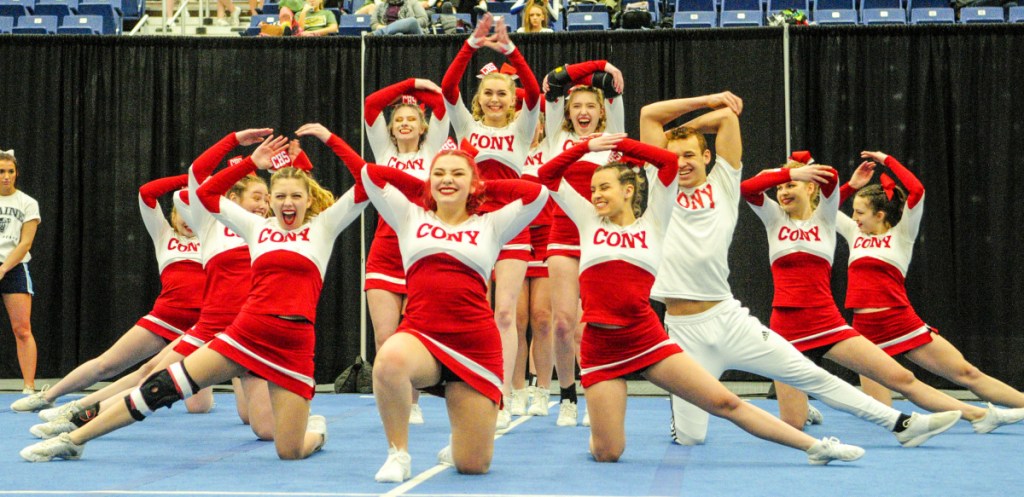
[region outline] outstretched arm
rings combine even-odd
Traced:
[[[842,185],[840,189],[840,204],[845,203],[848,198],[855,194],[857,190],[864,187],[870,180],[873,176],[875,165],[874,161],[863,161],[855,171],[848,182]]]
[[[319,123],[309,123],[300,127],[296,132],[296,136],[314,136],[330,147],[348,169],[356,181],[354,202],[358,204],[367,200],[365,190],[362,184],[361,170],[366,161],[343,140]]]

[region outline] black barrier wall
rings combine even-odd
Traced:
[[[19,187],[40,202],[42,217],[31,264],[36,290],[32,324],[39,347],[39,377],[58,376],[100,353],[149,309],[160,285],[150,243],[138,215],[137,188],[150,179],[184,172],[193,158],[230,131],[264,125],[289,133],[305,122],[321,122],[352,144],[360,143],[362,49],[358,39],[192,39],[22,36],[0,38],[0,96],[4,117],[0,122],[0,149],[15,148],[19,161]],[[1024,46],[1024,28],[1014,27],[803,28],[790,31],[793,148],[809,148],[820,162],[834,164],[845,179],[858,163],[857,152],[866,148],[890,152],[919,174],[928,189],[926,215],[907,283],[919,313],[984,370],[1021,388],[1024,374],[1016,358],[1024,349],[1019,333],[1024,317],[1015,305],[1024,288],[1015,270],[1019,233],[1012,225],[1021,213],[1013,191],[1022,165],[1024,97],[1018,88],[1024,67],[1017,55]],[[746,29],[554,34],[514,38],[539,79],[558,64],[606,57],[626,75],[627,130],[635,137],[640,106],[656,100],[730,90],[744,98],[743,125],[745,178],[783,161],[786,151],[783,37],[781,29]],[[359,353],[360,231],[356,223],[339,238],[327,275],[317,320],[317,382],[328,382]],[[407,77],[426,77],[439,83],[462,37],[401,37],[366,39],[364,80],[367,93]],[[772,291],[765,236],[760,222],[744,207],[730,256],[734,293],[767,323]],[[304,142],[323,185],[340,194],[353,182],[336,158],[316,140]],[[0,317],[0,377],[19,376],[9,324]],[[499,56],[484,49],[473,60],[462,86],[466,99],[475,88],[474,70]],[[841,241],[835,264],[835,292],[842,301],[847,251]],[[374,227],[373,209],[367,209],[366,227]]]

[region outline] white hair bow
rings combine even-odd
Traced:
[[[7,154],[13,157],[15,156],[15,152],[14,149],[6,150],[4,150],[0,149],[0,153]]]

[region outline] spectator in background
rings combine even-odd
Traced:
[[[13,150],[0,151],[0,293],[15,335],[18,360],[24,382],[23,394],[34,394],[37,351],[30,323],[33,289],[32,280],[27,266],[31,258],[30,251],[40,219],[39,209],[37,201],[17,189],[18,167]]]
[[[337,19],[332,11],[324,9],[324,0],[306,0],[306,4],[310,10],[306,10],[304,14],[300,13],[297,19],[301,22],[302,29],[299,34],[302,36],[324,36],[338,33],[339,29]]]
[[[545,10],[550,20],[558,20],[562,3],[560,0],[551,0],[550,2],[543,0],[517,0],[515,4],[511,7],[510,12],[512,15],[516,15],[525,10],[527,11],[523,20],[522,26],[526,26],[529,13],[529,7],[533,5],[539,5]],[[524,31],[528,33],[533,31]]]
[[[377,5],[371,21],[372,35],[406,34],[417,35],[423,34],[429,24],[429,19],[424,9],[417,0],[386,0]]]
[[[521,26],[517,30],[518,33],[549,33],[554,31],[548,25],[548,16],[544,4],[539,2],[532,2],[522,12]]]

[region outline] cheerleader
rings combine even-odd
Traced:
[[[904,355],[911,361],[929,371],[968,389],[982,400],[995,404],[1017,408],[1024,406],[1024,394],[1001,381],[989,376],[967,361],[960,352],[935,329],[924,323],[911,306],[905,287],[905,279],[923,214],[925,190],[923,184],[896,159],[884,153],[864,151],[860,157],[868,159],[844,188],[844,198],[856,191],[852,218],[840,212],[836,228],[850,246],[848,273],[848,287],[845,306],[854,312],[853,327],[891,356]],[[1024,418],[1019,409],[997,410],[990,403],[987,416],[974,423],[975,432],[985,433],[1003,424],[1019,421]],[[866,391],[883,402],[891,403],[891,396],[887,387],[862,376],[861,380]],[[881,183],[863,188],[871,177],[874,163],[884,164],[905,187],[905,191],[886,175],[881,175]]]
[[[605,132],[614,133],[624,132],[624,106],[621,94],[624,85],[621,71],[605,60],[597,60],[557,67],[544,78],[544,89],[548,108],[545,125],[550,132],[549,156],[554,156],[582,141],[598,136]],[[576,426],[578,413],[575,383],[575,358],[582,327],[579,315],[579,234],[575,225],[557,206],[553,211],[547,254],[552,288],[552,307],[555,344],[555,368],[558,373],[560,396],[557,426]],[[566,181],[582,196],[589,195],[591,178],[597,167],[620,158],[617,151],[601,151],[587,154],[566,172]]]
[[[519,178],[526,161],[530,143],[538,120],[540,90],[535,78],[525,60],[510,39],[503,19],[499,18],[495,26],[495,34],[488,36],[494,18],[487,13],[478,22],[475,30],[452,62],[442,81],[441,86],[446,106],[458,139],[465,140],[479,151],[477,157],[482,178],[486,180]],[[509,397],[511,390],[510,382],[517,352],[516,312],[517,302],[531,256],[531,249],[528,230],[511,239],[503,249],[494,268],[494,317],[500,331],[504,358],[504,394]],[[522,112],[516,112],[516,89],[512,77],[495,69],[483,75],[472,101],[472,112],[461,100],[459,83],[475,51],[483,45],[507,56],[525,90]],[[500,429],[508,428],[511,416],[507,409],[502,409],[497,422]],[[491,210],[492,206],[483,206],[482,213]]]
[[[573,146],[540,169],[540,178],[560,206],[580,229],[580,283],[585,327],[581,347],[582,386],[587,389],[591,415],[590,452],[597,462],[617,462],[625,448],[625,414],[627,397],[625,375],[639,370],[653,384],[694,402],[715,415],[726,418],[757,437],[806,451],[810,464],[822,465],[837,459],[851,462],[863,456],[864,450],[827,437],[819,441],[791,427],[766,412],[738,398],[693,361],[666,334],[648,300],[661,257],[661,247],[671,217],[677,189],[677,157],[669,152],[625,138],[625,134],[607,134]],[[638,175],[625,163],[614,162],[598,167],[593,175],[589,201],[563,179],[568,168],[589,152],[614,150],[655,165],[658,170],[652,177],[647,213],[641,214]]]
[[[835,170],[828,166],[815,165],[807,152],[797,152],[783,168],[767,170],[741,183],[741,193],[767,229],[775,291],[770,327],[817,364],[824,357],[897,389],[918,406],[930,411],[960,411],[941,415],[951,426],[962,416],[978,428],[999,426],[1000,415],[993,411],[989,420],[985,420],[988,411],[957,400],[917,380],[914,375],[849,326],[835,305],[830,286],[832,261],[836,238],[835,221],[839,205],[838,181]],[[776,381],[780,413],[783,420],[795,427],[804,427],[808,410],[806,393]],[[777,202],[763,193],[768,189],[775,189]],[[902,444],[909,447],[917,445],[912,439]]]
[[[407,277],[408,303],[405,316],[396,333],[380,348],[373,370],[374,391],[389,447],[387,459],[375,476],[378,482],[401,482],[411,477],[411,461],[408,451],[408,420],[411,403],[410,388],[433,388],[445,395],[452,432],[450,446],[442,450],[438,458],[455,466],[460,473],[487,473],[491,461],[498,408],[502,403],[503,345],[487,300],[486,284],[501,247],[523,230],[545,205],[548,193],[538,184],[513,180],[491,180],[484,185],[473,156],[460,150],[442,151],[433,159],[427,184],[392,168],[367,165],[362,172],[367,192],[376,209],[397,232]],[[486,200],[499,208],[486,213],[478,213],[486,194]]]
[[[411,78],[377,91],[369,96],[365,101],[366,133],[375,161],[379,164],[401,170],[422,180],[426,180],[428,166],[432,157],[441,147],[447,138],[450,125],[439,87],[429,80]],[[366,277],[364,289],[374,334],[376,351],[393,334],[400,321],[406,295],[405,278],[397,237],[393,229],[380,218],[366,261]],[[410,423],[423,424],[422,411],[417,403],[419,392],[413,390],[414,402],[410,415]],[[432,112],[429,126],[419,102],[426,104]],[[385,119],[384,110],[395,101],[391,109],[390,120]]]
[[[185,174],[148,182],[139,189],[139,206],[145,227],[155,247],[161,283],[161,291],[148,314],[142,317],[109,348],[101,355],[80,365],[52,387],[15,401],[10,408],[17,412],[31,412],[51,407],[56,399],[63,395],[81,390],[90,385],[118,374],[146,358],[154,355],[196,323],[200,313],[202,290],[206,278],[201,263],[200,242],[177,208],[172,208],[168,223],[158,203],[159,197],[185,187],[189,178]],[[84,403],[73,401],[41,416],[46,421],[79,413]]]
[[[314,324],[323,278],[335,239],[348,224],[359,215],[366,202],[354,188],[337,201],[304,172],[293,167],[283,167],[271,177],[270,204],[274,217],[267,219],[249,212],[222,196],[240,179],[258,169],[267,169],[275,163],[288,165],[285,137],[268,138],[250,156],[209,179],[195,192],[207,210],[248,243],[252,254],[252,290],[237,318],[225,331],[179,363],[150,376],[121,403],[101,412],[96,419],[79,429],[29,447],[20,454],[29,461],[47,461],[53,458],[79,459],[87,441],[144,418],[160,407],[167,407],[201,389],[251,371],[270,382],[270,399],[274,421],[274,441],[280,459],[303,459],[324,446],[327,435],[323,416],[309,416],[309,404],[315,385],[313,379]],[[326,142],[333,136],[321,125],[307,124],[295,133],[300,136],[313,135]]]

